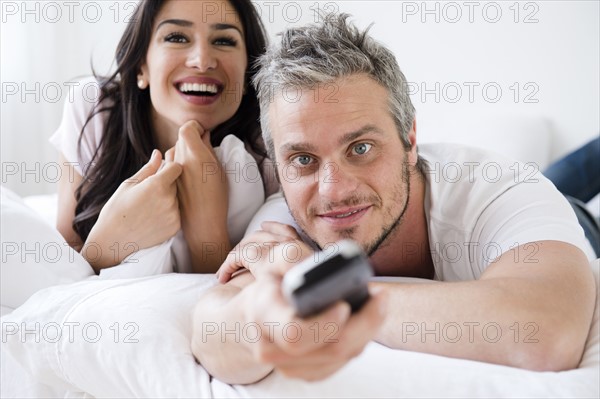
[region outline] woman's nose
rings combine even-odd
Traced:
[[[196,68],[201,72],[205,72],[211,69],[215,69],[217,65],[217,60],[210,45],[207,42],[206,44],[202,43],[197,45],[192,48],[186,62],[186,66],[190,68]]]

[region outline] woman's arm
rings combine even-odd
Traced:
[[[210,134],[204,130],[198,122],[190,121],[180,127],[178,140],[175,149],[174,160],[182,166],[182,173],[177,182],[177,186],[181,215],[181,226],[189,248],[192,261],[192,270],[197,273],[214,273],[222,263],[231,249],[230,240],[227,227],[228,203],[228,194],[227,179],[220,162],[216,156],[210,143]]]
[[[56,226],[58,230],[70,246],[79,252],[83,244],[80,236],[73,230],[73,220],[75,216],[75,210],[77,202],[75,196],[75,192],[82,180],[82,176],[77,172],[72,163],[68,162],[62,153],[59,155],[59,163],[61,170],[61,175],[58,188],[58,202]]]

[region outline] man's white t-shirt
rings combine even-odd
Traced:
[[[564,197],[547,178],[543,176],[535,164],[518,162],[484,150],[452,144],[426,144],[419,146],[419,153],[427,161],[425,210],[428,223],[430,247],[435,266],[436,278],[445,281],[461,281],[478,279],[489,264],[503,253],[521,246],[514,254],[525,262],[537,262],[536,254],[540,248],[534,242],[546,240],[564,241],[581,248],[591,260],[595,257],[572,208]]]
[[[427,161],[425,207],[431,253],[435,269],[435,279],[445,281],[462,281],[478,279],[486,268],[503,253],[516,248],[514,255],[527,262],[536,262],[536,253],[540,250],[536,241],[553,240],[566,242],[581,248],[590,259],[595,259],[595,255],[569,203],[550,181],[543,176],[535,164],[517,162],[485,150],[454,144],[419,144],[419,154]],[[279,193],[268,198],[249,226],[247,233],[258,229],[261,221],[274,220],[289,224],[300,230],[290,214],[283,196]],[[402,259],[402,251],[410,248],[399,248],[398,260]]]

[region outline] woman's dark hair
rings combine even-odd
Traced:
[[[110,76],[105,78],[96,76],[100,84],[100,94],[98,103],[92,111],[82,129],[79,146],[83,137],[83,132],[90,121],[97,114],[106,113],[104,128],[100,142],[88,169],[84,171],[83,181],[75,192],[77,202],[73,227],[84,243],[98,218],[101,209],[123,181],[135,174],[149,159],[152,150],[156,148],[151,121],[151,102],[148,90],[140,90],[137,86],[138,75],[149,48],[154,21],[164,3],[164,0],[142,0],[120,40],[116,53],[117,70]],[[234,116],[211,131],[211,145],[218,146],[226,135],[233,134],[249,145],[252,150],[262,158],[266,155],[260,132],[259,107],[254,87],[250,83],[256,71],[254,60],[266,51],[266,38],[264,26],[250,0],[229,0],[230,4],[234,7],[243,25],[248,62],[246,74],[246,90],[239,108]]]

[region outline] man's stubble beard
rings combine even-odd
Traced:
[[[393,195],[392,204],[401,198],[403,189],[406,195],[402,209],[395,218],[390,208],[383,212],[388,214],[389,218],[392,222],[382,227],[381,231],[377,238],[363,246],[363,250],[370,256],[374,254],[381,246],[385,244],[386,240],[402,223],[409,204],[410,196],[410,166],[404,161],[401,181],[393,189]],[[319,243],[315,237],[307,232],[297,216],[296,212],[290,207],[284,190],[282,190],[283,195],[289,210],[296,223],[301,230],[305,237],[309,238],[317,248],[322,249],[330,243]],[[354,227],[338,232],[340,239],[352,239],[358,227]],[[343,201],[348,204],[356,205],[356,201],[353,198]]]

